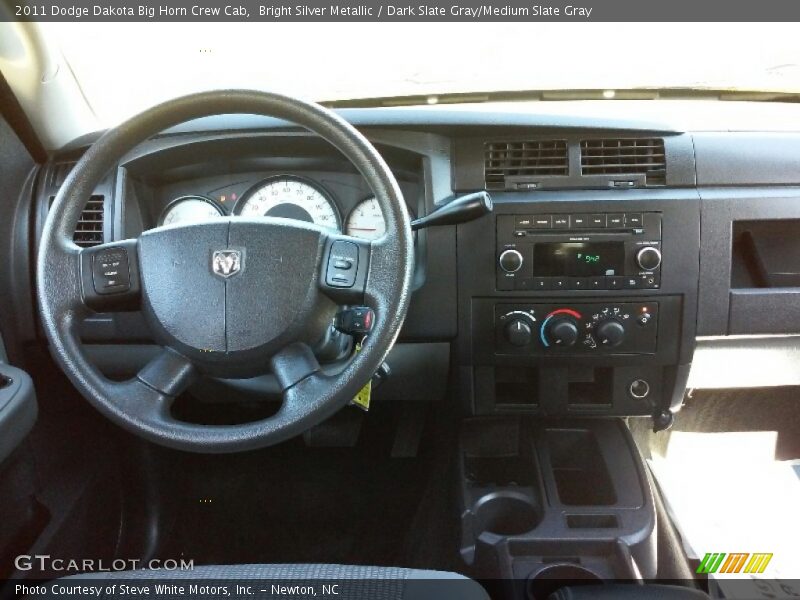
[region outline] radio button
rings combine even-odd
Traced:
[[[532,227],[535,229],[548,229],[552,228],[552,217],[549,215],[536,215],[532,217]]]
[[[584,290],[591,289],[591,277],[573,277],[568,280],[569,289],[576,290]]]
[[[598,290],[602,290],[607,289],[607,278],[603,276],[597,277],[591,277],[590,282],[589,289]]]
[[[607,221],[607,216],[604,214],[593,214],[589,216],[589,226],[593,228],[605,228]]]
[[[568,278],[564,277],[552,277],[550,285],[552,290],[562,290],[567,289],[567,284]]]
[[[585,228],[589,226],[589,220],[587,215],[572,215],[571,220],[571,226],[574,228]]]
[[[607,282],[607,288],[610,290],[616,290],[623,289],[628,278],[621,276],[610,276],[606,278]]]
[[[637,277],[623,277],[625,289],[635,289],[641,287],[640,282],[642,281]]]
[[[515,222],[515,229],[527,229],[532,227],[533,221],[533,217],[528,215],[521,215],[516,217]]]
[[[553,215],[553,229],[568,229],[570,225],[569,215]]]
[[[638,228],[643,226],[643,218],[642,213],[626,213],[625,218],[626,226],[630,227],[634,227]]]
[[[607,228],[620,228],[624,227],[624,214],[609,214],[607,218]]]
[[[551,289],[551,278],[547,277],[534,277],[533,282],[532,289],[536,291],[546,291]]]
[[[532,279],[528,278],[517,278],[515,282],[515,290],[520,290],[524,291],[533,289]]]

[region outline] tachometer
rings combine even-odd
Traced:
[[[325,191],[318,186],[306,180],[291,176],[278,176],[263,182],[243,196],[237,205],[234,212],[239,215],[252,217],[263,216],[280,217],[310,222],[339,231],[340,223],[337,209]]]
[[[199,196],[187,196],[174,199],[164,210],[159,220],[159,226],[181,223],[181,224],[198,222],[219,217],[223,215],[222,210],[218,207],[209,199]]]
[[[369,197],[360,203],[353,209],[348,217],[346,225],[346,233],[352,236],[367,239],[376,239],[382,236],[386,230],[386,224],[380,207],[375,197]]]

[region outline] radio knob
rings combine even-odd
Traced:
[[[561,347],[568,347],[574,345],[578,337],[579,331],[576,323],[574,319],[567,317],[557,317],[548,324],[546,335],[553,345]]]
[[[512,273],[521,269],[523,262],[523,256],[517,250],[509,249],[502,252],[499,258],[499,265],[505,272]]]
[[[650,246],[639,249],[636,255],[636,261],[639,267],[644,270],[651,271],[659,267],[662,259],[661,253],[657,248]]]
[[[508,342],[513,345],[520,347],[528,345],[532,339],[532,331],[529,323],[521,319],[514,319],[506,325],[504,334]]]
[[[598,323],[595,334],[601,346],[610,347],[618,346],[625,339],[625,330],[623,325],[617,321],[612,319]]]

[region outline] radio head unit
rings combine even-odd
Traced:
[[[660,287],[661,257],[661,214],[657,212],[646,213],[529,215],[497,215],[497,249],[496,286],[498,291],[524,290],[541,292],[556,291],[656,289]]]

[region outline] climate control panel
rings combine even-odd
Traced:
[[[555,355],[628,354],[652,354],[656,352],[659,309],[658,302],[593,302],[589,303],[534,303],[496,304],[494,309],[496,354]]]

